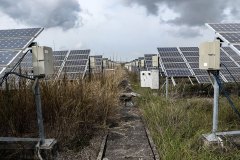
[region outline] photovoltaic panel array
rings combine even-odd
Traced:
[[[68,79],[73,79],[83,78],[84,74],[85,75],[89,58],[90,50],[71,50],[68,55],[63,67],[61,70],[61,76],[59,77],[66,76],[67,76]]]
[[[198,47],[179,47],[179,49],[181,52],[184,58],[186,59],[187,63],[190,67],[190,69],[193,73],[193,74],[197,80],[199,84],[200,83],[209,83],[211,82],[209,78],[208,72],[205,70],[203,70],[199,69],[199,51]]]
[[[192,74],[187,65],[185,60],[183,58],[177,47],[171,47],[167,48],[166,47],[162,48],[158,48],[158,50],[160,58],[160,64],[163,71],[165,75],[165,76],[170,77],[187,77],[192,76]]]
[[[234,82],[234,81],[230,74],[232,74],[234,78],[238,81],[240,80],[240,70],[238,62],[239,64],[240,62],[240,56],[233,50],[229,47],[222,47],[221,49],[220,58],[221,66],[220,71],[220,75],[223,81],[228,82]],[[180,49],[187,61],[187,62],[191,68],[192,72],[193,72],[195,77],[199,83],[210,83],[211,81],[208,74],[206,70],[203,70],[199,69],[199,53],[198,49],[194,50],[193,50],[189,48],[189,51],[187,51],[192,53],[190,54],[185,51],[180,47],[179,49]],[[226,68],[227,66],[227,70]]]
[[[207,25],[210,29],[214,30],[217,36],[225,42],[231,45],[229,46],[231,47],[240,53],[240,23],[208,23]]]
[[[38,35],[42,32],[43,28],[29,28],[25,29],[16,29],[4,30],[0,30],[0,59],[1,63],[0,70],[0,76],[3,76],[3,74],[11,69],[19,60],[23,54],[22,52],[27,48]]]
[[[103,60],[103,59],[102,55],[93,55],[95,56],[90,56],[90,62],[91,72],[94,73],[101,73],[103,68],[103,62],[102,64]]]
[[[53,57],[54,71],[55,74],[58,74],[60,69],[63,64],[63,63],[67,57],[67,55],[69,51],[67,50],[63,51],[53,51]]]
[[[221,61],[221,68],[220,72],[223,76],[225,81],[228,82],[234,82],[234,78],[237,82],[240,82],[240,58],[239,54],[234,51],[234,50],[229,47],[222,47],[221,52],[221,59],[223,55],[224,56],[230,58],[225,60]]]

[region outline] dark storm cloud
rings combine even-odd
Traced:
[[[138,4],[146,7],[148,13],[156,15],[160,14],[158,8],[162,5],[166,5],[167,7],[180,15],[180,17],[178,17],[173,20],[166,21],[164,22],[168,22],[179,25],[196,26],[200,26],[205,24],[207,22],[220,22],[225,16],[223,11],[227,6],[226,7],[226,2],[223,0],[125,0],[130,4],[136,3]]]
[[[81,11],[80,6],[77,0],[47,0],[49,1],[39,0],[0,0],[0,11],[6,14],[12,18],[20,22],[30,25],[46,27],[48,28],[53,27],[60,27],[64,29],[64,30],[69,29],[77,25],[78,25],[80,18],[77,14]]]

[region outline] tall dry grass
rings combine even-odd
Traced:
[[[106,73],[103,75],[91,76],[91,79],[86,78],[85,80],[70,81],[66,79],[54,83],[50,81],[41,81],[41,92],[44,123],[47,138],[55,138],[59,141],[60,147],[77,148],[85,145],[98,128],[105,128],[107,119],[114,115],[119,105],[119,95],[121,91],[118,87],[118,85],[125,75],[124,71],[121,68],[112,73]],[[18,89],[4,90],[0,90],[0,136],[34,137],[38,137],[38,131],[36,117],[36,112],[34,98],[31,88],[31,84],[27,87],[25,82],[21,82]],[[10,88],[14,88],[14,83],[9,82]]]

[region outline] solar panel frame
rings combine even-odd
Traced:
[[[240,24],[238,23],[207,23],[207,26],[216,32],[220,33],[224,33],[229,32],[227,33],[236,32],[240,32]]]

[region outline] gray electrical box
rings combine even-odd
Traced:
[[[152,56],[152,66],[155,67],[159,67],[159,60],[158,56]]]
[[[205,42],[201,44],[200,43],[199,50],[199,67],[200,69],[209,70],[219,70],[220,68],[220,41],[218,40],[216,40],[212,42]]]
[[[96,68],[95,61],[95,57],[90,57],[90,68],[92,69]]]
[[[141,60],[140,65],[142,67],[146,66],[145,65],[145,61],[143,60]]]
[[[50,75],[54,73],[53,66],[53,59],[52,48],[44,46],[33,46],[32,49],[32,54],[33,68],[33,72],[34,76],[46,76]]]

